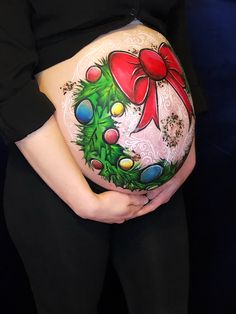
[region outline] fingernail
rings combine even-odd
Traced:
[[[150,199],[149,201],[149,198],[146,198],[145,206],[148,202],[149,204]]]

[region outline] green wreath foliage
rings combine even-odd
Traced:
[[[111,74],[107,60],[104,58],[98,63],[94,64],[101,69],[102,76],[95,82],[89,82],[85,80],[80,80],[79,83],[73,93],[73,106],[75,111],[77,105],[82,101],[86,99],[90,101],[93,108],[93,117],[91,121],[85,125],[81,124],[76,124],[78,128],[78,132],[76,137],[76,141],[71,141],[80,146],[80,150],[83,151],[85,162],[92,170],[91,160],[95,159],[101,162],[103,166],[99,173],[107,181],[112,182],[118,187],[122,187],[132,191],[137,190],[145,190],[152,189],[161,185],[173,177],[177,170],[177,164],[170,163],[165,160],[160,160],[155,163],[163,167],[163,172],[161,176],[155,180],[149,183],[144,183],[140,181],[140,177],[142,170],[140,161],[134,161],[133,167],[128,170],[124,170],[117,165],[121,158],[131,158],[131,152],[118,144],[109,144],[104,141],[103,134],[108,128],[119,128],[118,123],[112,119],[111,112],[111,108],[114,103],[119,102],[123,104],[126,111],[130,104],[129,100],[122,92],[116,84]]]

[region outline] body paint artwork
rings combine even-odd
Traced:
[[[77,83],[69,81],[64,86],[63,92],[73,89],[73,111],[77,122],[77,135],[73,143],[79,146],[83,152],[85,161],[88,166],[104,179],[113,183],[118,187],[122,187],[130,190],[149,190],[161,185],[171,179],[181,166],[188,154],[193,139],[194,127],[193,119],[194,115],[189,87],[183,70],[177,58],[169,45],[163,43],[157,48],[146,48],[134,53],[118,50],[110,52],[107,58],[102,58],[99,63],[95,63],[86,70],[85,80],[81,80]]]
[[[193,112],[192,106],[185,90],[186,86],[184,75],[184,73],[177,59],[168,44],[162,43],[157,52],[150,49],[142,49],[137,57],[129,53],[117,51],[114,52],[109,55],[108,60],[109,66],[113,77],[120,88],[133,104],[140,105],[145,103],[142,116],[134,132],[138,132],[144,128],[153,120],[158,128],[159,127],[158,106],[157,90],[156,83],[165,79],[168,83],[169,82],[181,98],[188,112],[190,123]]]

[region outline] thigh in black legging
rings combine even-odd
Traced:
[[[187,314],[188,292],[189,262],[188,255],[188,240],[187,225],[184,206],[181,191],[178,191],[170,201],[149,214],[130,220],[120,225],[113,225],[111,245],[112,250],[111,254],[113,263],[122,284],[130,314]]]
[[[4,191],[4,213],[9,232],[23,262],[29,279],[39,314],[96,314],[103,283],[107,262],[109,245],[110,225],[83,219],[75,214],[43,181],[32,169],[18,149],[14,147],[10,149]]]

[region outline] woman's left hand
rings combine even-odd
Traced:
[[[131,217],[134,218],[140,216],[155,210],[156,209],[161,205],[168,202],[170,199],[174,194],[180,187],[192,172],[195,166],[196,162],[195,144],[195,140],[194,139],[189,153],[183,165],[182,166],[172,179],[167,182],[161,186],[155,189],[150,191],[146,194],[150,201],[147,205],[144,206],[141,210],[137,212],[135,217]]]

